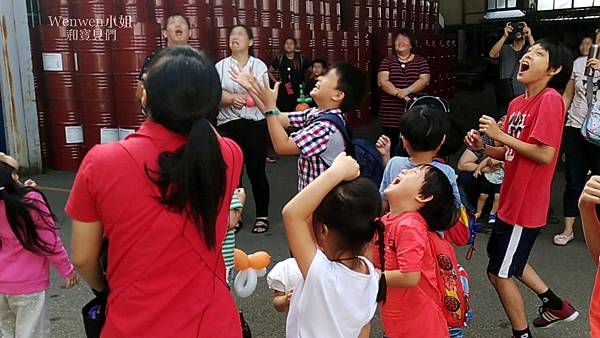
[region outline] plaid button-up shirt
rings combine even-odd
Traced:
[[[298,188],[299,192],[326,170],[330,166],[320,155],[327,149],[331,136],[338,131],[337,127],[332,123],[328,121],[318,121],[313,123],[314,119],[324,114],[337,114],[345,121],[341,110],[337,109],[332,109],[321,112],[317,107],[299,112],[289,113],[288,118],[291,126],[302,128],[298,131],[291,134],[291,136],[300,151],[298,163]]]

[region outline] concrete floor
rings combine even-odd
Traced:
[[[571,337],[576,338],[589,336],[588,314],[589,304],[596,268],[588,255],[579,224],[576,225],[576,240],[566,247],[560,248],[552,245],[552,236],[561,230],[561,224],[550,224],[539,238],[531,256],[530,262],[558,295],[568,298],[581,313],[579,320],[544,331],[533,329],[534,337]],[[263,250],[270,252],[275,263],[290,256],[281,222],[280,210],[296,191],[296,158],[283,158],[275,164],[266,166],[271,187],[271,199],[270,210],[272,229],[265,235],[252,234],[248,225],[237,237],[237,246],[248,253]],[[465,248],[458,249],[458,258],[471,275],[472,303],[475,313],[474,321],[466,330],[466,337],[511,337],[510,325],[493,289],[487,280],[485,269],[487,262],[485,247],[489,234],[483,233],[477,237],[477,250],[471,261],[465,261]],[[71,290],[64,289],[57,273],[53,269],[51,287],[49,291],[49,312],[52,325],[52,337],[84,337],[80,309],[93,296],[84,282]],[[267,289],[266,280],[262,278],[256,291],[251,297],[237,300],[239,308],[243,311],[255,337],[284,337],[285,315],[276,312],[271,305],[271,292]],[[71,226],[63,211],[69,193],[55,189],[69,189],[75,176],[71,173],[51,172],[34,177],[40,186],[53,188],[45,190],[52,207],[58,217],[61,235],[66,247],[70,250]],[[467,125],[475,123],[478,114],[491,112],[490,101],[481,93],[458,94],[455,102],[461,108],[454,112],[463,116]],[[562,213],[561,200],[564,183],[563,174],[558,172],[554,181],[552,204],[557,216]],[[528,317],[532,320],[537,314],[539,301],[533,293],[523,289]],[[246,224],[251,224],[254,216],[253,203],[251,196],[244,217]],[[377,128],[372,125],[359,131],[356,134],[372,136],[377,134]],[[373,338],[382,336],[378,318],[374,322]]]
[[[534,337],[588,337],[588,305],[594,278],[595,268],[588,254],[578,226],[577,239],[565,248],[558,248],[551,243],[552,235],[559,231],[560,225],[549,225],[537,242],[530,261],[532,264],[558,294],[567,297],[580,311],[582,315],[576,322],[566,324],[546,331],[533,330]],[[467,337],[509,337],[511,332],[509,323],[496,296],[485,275],[486,260],[485,247],[489,234],[483,233],[477,237],[477,250],[472,260],[467,262],[464,258],[466,250],[462,248],[458,249],[458,257],[469,272],[472,280],[473,302],[475,318],[471,326],[466,329]],[[237,237],[237,246],[249,253],[265,249],[272,255],[274,263],[287,258],[289,254],[279,212],[294,193],[296,181],[295,168],[296,163],[295,158],[285,158],[267,168],[272,191],[270,212],[273,226],[270,232],[264,235],[251,234],[250,227],[245,227]],[[52,325],[52,337],[84,337],[80,313],[80,307],[93,296],[88,288],[82,284],[69,291],[61,287],[62,282],[53,270],[51,287],[49,291],[49,308]],[[284,337],[285,315],[276,312],[271,305],[271,293],[266,286],[266,280],[262,278],[256,291],[251,297],[244,299],[237,299],[238,305],[245,315],[252,328],[255,337]],[[64,192],[46,191],[47,195],[60,223],[62,239],[70,251],[70,224],[62,211],[68,195]],[[47,174],[35,177],[41,186],[57,188],[69,188],[74,174],[59,172],[51,172]],[[538,299],[530,291],[523,289],[529,318],[533,319],[537,314]],[[555,179],[553,204],[560,213],[560,195],[564,181],[559,173]],[[252,199],[250,199],[244,219],[250,225],[254,216]],[[380,325],[376,319],[372,337],[381,337]]]

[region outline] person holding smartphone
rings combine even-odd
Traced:
[[[532,35],[531,28],[524,22],[520,22],[514,23],[508,22],[504,28],[503,35],[490,50],[489,55],[490,59],[499,59],[499,80],[495,87],[498,110],[500,117],[506,114],[509,102],[515,97],[524,93],[525,87],[516,80],[517,76],[520,58],[527,52],[526,44],[531,47],[535,41]],[[506,44],[508,38],[512,38],[512,43]]]

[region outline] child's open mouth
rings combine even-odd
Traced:
[[[529,61],[522,61],[520,65],[520,67],[519,72],[521,73],[527,71],[530,67],[529,63],[527,62]]]
[[[178,36],[178,37],[182,35],[183,33],[184,32],[180,29],[177,29],[175,32],[176,36]]]

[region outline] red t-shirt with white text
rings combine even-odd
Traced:
[[[550,164],[543,164],[535,162],[518,153],[508,147],[505,156],[505,174],[500,194],[501,196],[498,214],[501,219],[509,224],[532,228],[543,227],[546,223],[552,180],[556,166],[561,142],[565,116],[564,104],[561,96],[556,90],[548,88],[536,96],[526,99],[522,96],[518,96],[510,103],[504,129],[508,134],[524,142],[532,144],[542,144],[553,147],[555,150],[553,158]]]

